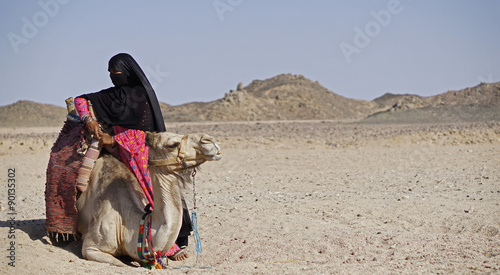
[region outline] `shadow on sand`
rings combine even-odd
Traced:
[[[12,230],[16,230],[13,232],[21,231],[25,232],[29,237],[33,241],[40,241],[42,244],[52,246],[63,249],[74,254],[83,260],[83,256],[81,252],[82,246],[82,242],[80,239],[74,240],[72,236],[71,241],[64,245],[53,245],[45,230],[45,219],[33,219],[31,220],[17,220],[15,224],[15,229],[11,228],[11,222],[7,220],[8,221],[0,221],[0,227],[5,228],[9,231]]]
[[[45,219],[33,219],[31,220],[17,220],[15,226],[14,232],[21,231],[25,232],[29,237],[33,241],[39,241],[45,245],[52,246],[55,248],[63,249],[69,252],[74,254],[81,259],[84,259],[82,252],[82,242],[80,238],[78,238],[75,240],[73,236],[70,236],[70,240],[66,243],[55,245],[53,243],[47,234],[45,227]],[[127,265],[134,267],[141,266],[135,260],[127,256],[121,256],[117,258]],[[0,221],[0,228],[6,228],[8,232],[11,228],[11,222],[7,220],[8,221]]]

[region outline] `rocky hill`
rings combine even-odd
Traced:
[[[209,102],[194,102],[176,106],[160,103],[161,108],[166,122],[213,121],[247,121],[270,120],[316,120],[321,119],[344,120],[358,120],[364,123],[414,123],[437,122],[484,121],[500,121],[500,83],[482,83],[474,87],[456,91],[450,91],[434,96],[429,97],[407,94],[402,95],[386,94],[372,101],[350,99],[334,93],[325,88],[319,83],[310,80],[301,75],[282,74],[265,80],[255,80],[245,87],[240,82],[235,89],[225,94],[223,98]],[[65,108],[23,100],[10,105],[0,107],[0,127],[60,126],[65,119],[66,112]]]
[[[21,100],[9,105],[0,107],[0,127],[39,127],[58,126],[62,126],[66,119],[67,111],[66,109],[55,105],[37,103],[26,100]]]
[[[232,90],[221,99],[206,103],[190,103],[178,106],[164,106],[164,116],[167,121],[238,121],[261,120],[301,120],[324,119],[360,119],[379,109],[377,104],[369,101],[349,99],[336,94],[326,89],[317,82],[313,82],[300,75],[283,74],[266,80],[255,80],[245,87],[240,83],[235,90]]]

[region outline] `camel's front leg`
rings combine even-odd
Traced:
[[[98,248],[93,246],[86,246],[84,241],[82,248],[82,253],[84,257],[88,260],[99,262],[107,263],[122,267],[127,266],[127,265],[122,262],[112,255],[108,253],[102,251]]]

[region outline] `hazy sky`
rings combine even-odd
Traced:
[[[60,0],[18,1],[0,0],[0,76],[1,106],[23,99],[63,106],[67,97],[98,91],[111,86],[107,68],[108,59],[120,51],[130,53],[139,63],[151,81],[161,102],[175,105],[196,101],[211,101],[222,97],[241,81],[245,86],[255,79],[263,80],[282,73],[300,74],[345,97],[371,100],[385,93],[414,93],[426,96],[477,85],[481,82],[500,82],[500,1],[428,0],[375,0],[369,1],[299,0],[220,0],[136,1]]]

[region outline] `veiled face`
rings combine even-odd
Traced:
[[[128,83],[128,81],[127,76],[120,71],[119,71],[112,69],[107,70],[110,72],[110,77],[112,82],[115,87],[119,87],[124,85]]]
[[[108,63],[108,71],[113,72],[113,71],[118,72],[118,71],[125,74],[125,75],[130,76],[132,63],[135,62],[130,55],[126,54],[117,54],[110,59]]]
[[[138,64],[135,61],[130,55],[122,53],[123,54],[118,54],[114,56],[109,60],[108,65],[108,71],[110,72],[110,76],[114,85],[116,86],[120,86],[126,83],[129,84],[140,84],[140,81],[137,75],[134,71],[133,66],[139,68]]]

